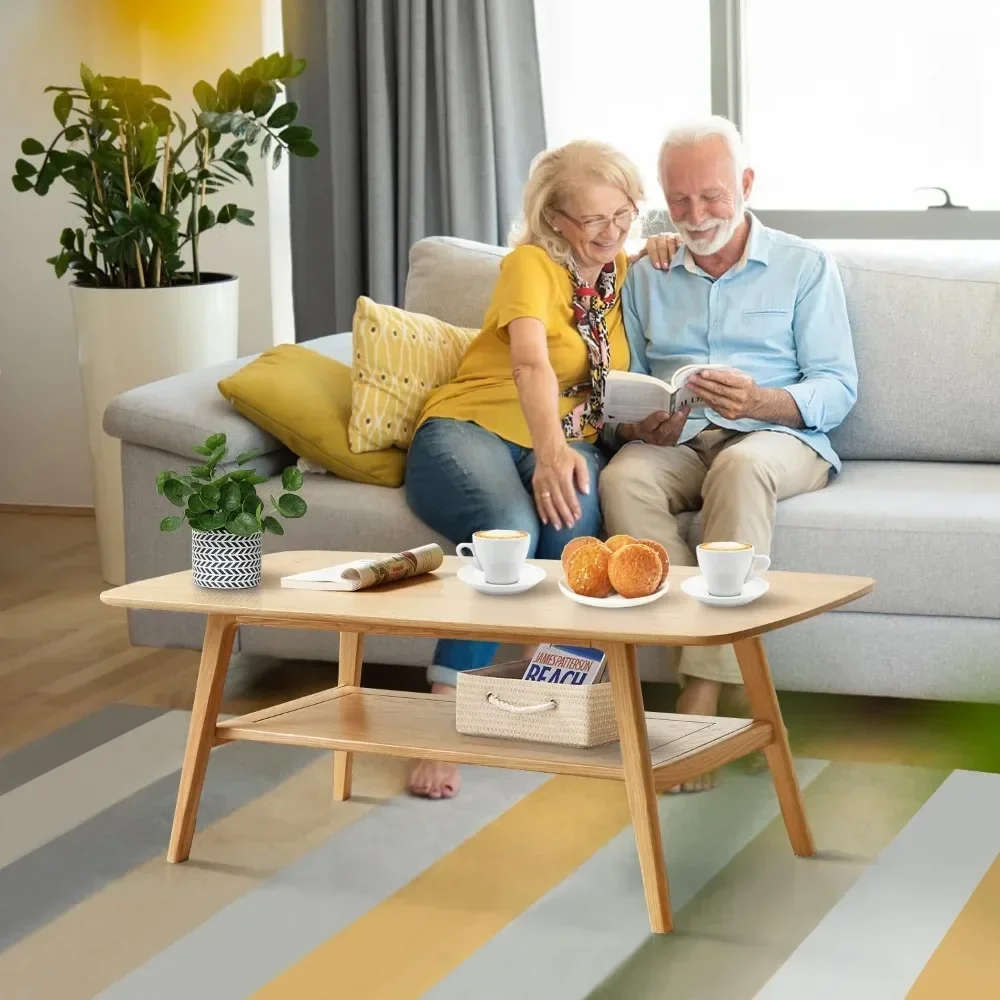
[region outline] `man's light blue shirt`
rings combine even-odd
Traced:
[[[665,271],[656,271],[646,257],[630,270],[623,288],[622,304],[634,371],[645,372],[668,382],[679,366],[692,363],[723,363],[742,370],[764,388],[786,388],[798,406],[805,428],[800,430],[749,419],[729,421],[711,409],[696,412],[688,419],[679,441],[687,441],[711,424],[740,431],[773,430],[796,435],[839,471],[841,464],[826,435],[840,424],[856,402],[858,377],[845,299],[837,266],[827,253],[797,237],[765,227],[753,214],[744,258],[716,280],[697,266],[686,247],[680,248]]]

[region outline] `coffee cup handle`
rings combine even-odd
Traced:
[[[471,543],[461,543],[456,546],[456,554],[464,561],[473,563],[476,567],[482,571],[482,567],[475,554],[474,549]],[[462,551],[467,549],[468,553]]]
[[[762,573],[768,570],[770,566],[770,558],[766,555],[755,555],[749,572],[744,582],[748,582]]]

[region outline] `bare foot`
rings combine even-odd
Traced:
[[[676,713],[706,716],[717,716],[719,698],[722,688],[722,683],[695,677],[687,677],[687,681],[678,698],[676,709]],[[670,794],[705,791],[715,786],[715,773],[711,772],[698,776],[666,790]]]
[[[451,799],[458,793],[462,781],[457,765],[443,762],[423,760],[413,760],[408,780],[408,790],[412,795],[434,799]],[[433,694],[454,698],[454,687],[434,682],[431,689]]]

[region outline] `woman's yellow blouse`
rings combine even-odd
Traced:
[[[572,284],[567,268],[553,261],[542,248],[525,244],[504,256],[482,330],[469,346],[455,378],[432,393],[421,412],[419,424],[431,418],[449,418],[472,422],[524,448],[533,447],[513,377],[509,346],[508,324],[517,318],[532,317],[541,320],[547,332],[549,357],[561,391],[591,378],[587,348],[572,320]],[[610,367],[617,370],[628,370],[630,359],[621,306],[621,291],[628,260],[623,251],[616,259],[616,303],[605,317],[610,343]],[[587,396],[560,397],[560,416],[565,416]],[[587,426],[582,437],[591,441],[597,436],[593,428]]]

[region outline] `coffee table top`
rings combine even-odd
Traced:
[[[401,634],[524,642],[621,642],[642,645],[714,645],[762,634],[854,601],[872,591],[874,580],[850,576],[777,572],[768,573],[770,592],[744,607],[719,608],[703,605],[680,590],[682,581],[698,572],[695,568],[671,567],[669,593],[651,604],[625,609],[591,608],[570,600],[557,588],[562,569],[557,561],[534,561],[546,571],[546,579],[525,594],[487,597],[456,579],[461,560],[448,555],[437,572],[381,587],[354,592],[316,591],[280,587],[280,577],[366,557],[373,553],[314,551],[288,551],[264,556],[261,587],[252,590],[212,591],[194,585],[190,570],[132,583],[101,593],[102,602],[113,606],[222,615],[243,623],[338,629],[379,634]]]

